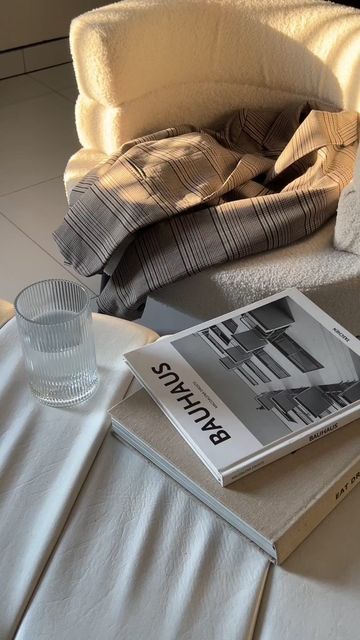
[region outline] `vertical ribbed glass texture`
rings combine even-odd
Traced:
[[[38,282],[24,289],[17,297],[15,301],[17,324],[32,392],[42,403],[54,406],[70,406],[88,399],[96,389],[98,381],[94,342],[92,332],[92,320],[90,306],[90,299],[84,287],[74,282],[54,279]]]

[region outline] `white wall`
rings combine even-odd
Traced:
[[[0,36],[0,51],[6,50],[56,38],[68,36],[71,19],[84,12],[94,8],[108,4],[110,2],[98,0],[2,0],[1,5]]]

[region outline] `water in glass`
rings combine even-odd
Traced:
[[[69,406],[85,400],[93,394],[98,382],[94,343],[92,335],[90,301],[87,292],[82,286],[75,283],[59,280],[51,280],[33,284],[18,295],[16,302],[17,320],[31,390],[41,402],[55,406]]]

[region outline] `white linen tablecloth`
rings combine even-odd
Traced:
[[[253,630],[270,560],[260,550],[185,491],[139,454],[108,434],[76,502],[54,554],[20,626],[15,640],[250,640]]]
[[[274,566],[270,568],[254,636],[255,640],[358,640],[360,636],[360,486],[358,485],[315,530],[289,558],[280,566]]]
[[[0,331],[0,640],[11,638],[14,632],[44,569],[110,423],[106,412],[109,407],[123,398],[133,377],[122,360],[123,352],[155,340],[156,334],[138,325],[94,313],[94,331],[98,365],[100,374],[100,385],[95,395],[86,403],[70,409],[56,409],[40,405],[32,396],[26,381],[15,319],[10,320]],[[36,636],[29,634],[27,640]]]
[[[356,488],[290,557],[281,567],[271,566],[267,556],[139,454],[107,433],[106,410],[127,393],[131,377],[122,362],[122,352],[150,341],[155,335],[136,325],[102,316],[95,318],[95,332],[102,383],[95,397],[84,405],[67,411],[42,407],[32,398],[26,384],[13,320],[0,333],[0,640],[163,640],[348,640],[359,637],[360,621],[360,487]],[[138,385],[132,381],[131,392]]]

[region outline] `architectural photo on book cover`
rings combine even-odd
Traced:
[[[291,298],[286,296],[278,300],[259,306],[252,310],[230,318],[172,342],[173,346],[231,410],[264,445],[312,424],[360,399],[360,357]]]

